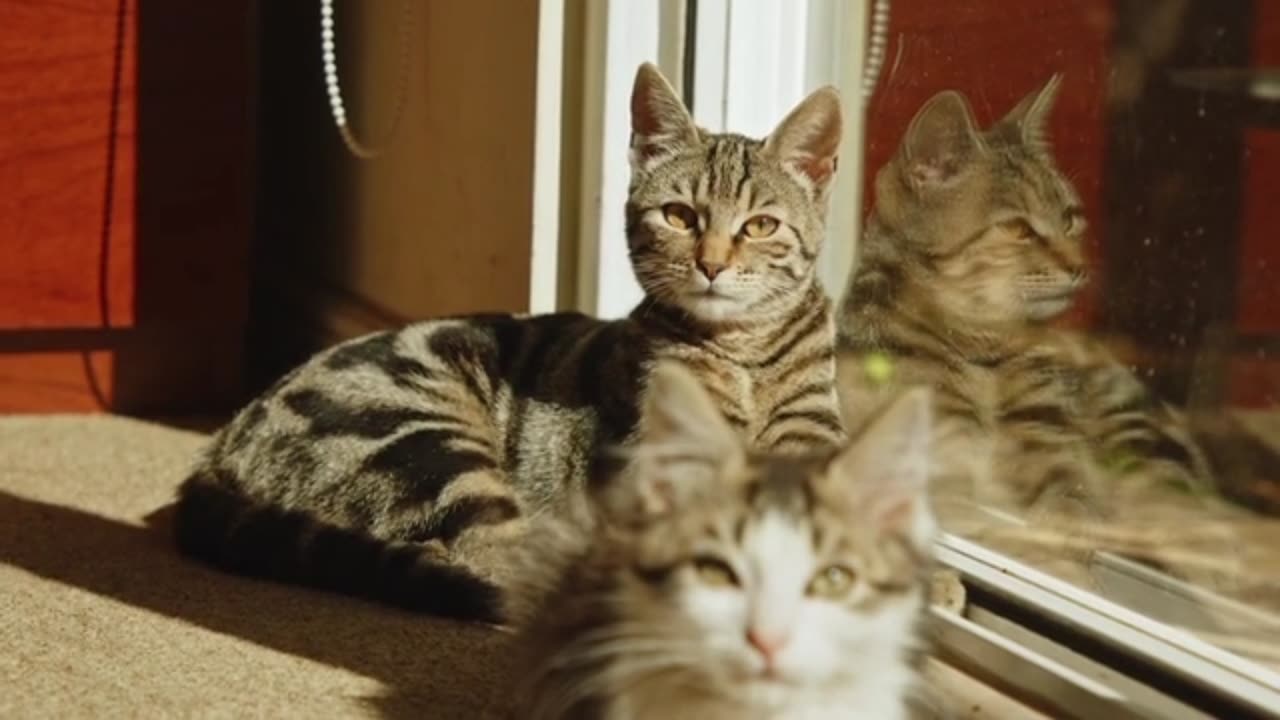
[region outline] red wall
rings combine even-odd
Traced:
[[[238,391],[247,289],[251,191],[251,0],[222,0],[213,3],[143,2],[139,0],[0,0],[0,305],[0,413],[105,409],[176,411],[197,409],[230,401]]]
[[[1280,217],[1277,213],[1280,208],[1280,129],[1250,128],[1245,133],[1245,152],[1243,160],[1245,179],[1237,309],[1238,317],[1237,328],[1240,333],[1257,336],[1280,336]],[[1233,363],[1233,398],[1236,402],[1256,406],[1270,406],[1280,403],[1280,362],[1269,354],[1255,351],[1241,354]],[[1280,2],[1257,2],[1252,59],[1254,66],[1280,67]]]

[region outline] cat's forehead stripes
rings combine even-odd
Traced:
[[[777,512],[792,516],[801,517],[808,515],[812,508],[814,500],[811,479],[821,470],[818,459],[780,456],[764,456],[753,460],[751,470],[752,474],[745,489],[746,504],[756,513]]]
[[[701,171],[694,185],[693,201],[702,206],[714,200],[722,202],[728,201],[743,207],[756,207],[758,183],[753,181],[753,156],[762,145],[761,141],[733,134],[711,135],[704,145],[703,156],[700,160]]]
[[[828,459],[820,456],[798,457],[754,457],[747,469],[739,504],[730,521],[708,524],[708,532],[715,540],[740,546],[759,540],[761,532],[770,533],[773,543],[782,529],[791,528],[788,533],[798,532],[817,562],[845,562],[856,566],[876,591],[866,602],[884,602],[886,596],[897,596],[915,591],[921,570],[927,563],[927,557],[905,537],[897,533],[876,532],[870,526],[859,524],[858,515],[847,503],[851,498],[831,489],[832,478],[828,477]]]

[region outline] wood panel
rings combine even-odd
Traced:
[[[260,241],[256,249],[251,344],[255,349],[252,386],[263,387],[330,338],[330,326],[346,322],[328,316],[334,304],[314,298],[338,298],[372,310],[379,322],[483,311],[527,310],[531,251],[538,5],[535,0],[479,0],[415,4],[415,21],[408,39],[408,83],[402,83],[401,58],[406,40],[400,30],[400,2],[335,2],[338,66],[351,125],[359,137],[386,150],[374,160],[358,160],[345,150],[330,117],[317,49],[318,23],[313,1],[282,0],[262,4],[262,163],[260,167]],[[405,108],[397,130],[388,133],[403,93]]]
[[[85,412],[98,411],[111,407],[113,402],[112,379],[115,363],[115,354],[110,351],[59,351],[55,352],[12,353],[0,354],[0,414],[42,412]]]
[[[61,0],[55,3],[0,0],[0,104],[0,187],[0,354],[0,411],[58,411],[102,408],[125,412],[209,410],[239,400],[246,306],[252,165],[252,0],[141,3],[137,0]]]
[[[248,292],[249,255],[253,224],[255,128],[255,16],[257,3],[252,0],[139,2],[136,173],[136,291],[137,323],[120,346],[114,377],[116,407],[134,412],[221,409],[241,402]]]
[[[350,111],[368,137],[387,127],[399,92],[406,91],[404,119],[385,156],[374,162],[343,162],[353,193],[349,231],[338,237],[340,264],[330,269],[330,277],[344,290],[400,316],[414,318],[483,311],[524,311],[528,305],[532,216],[538,1],[471,0],[420,4],[414,35],[408,37],[412,62],[405,89],[400,87],[398,35],[395,31],[399,3],[367,3],[347,10],[360,29],[350,34]],[[324,122],[322,107],[316,117]]]
[[[0,31],[0,189],[0,330],[40,328],[127,326],[133,322],[133,137],[135,121],[136,6],[125,0],[71,0],[54,3],[0,0],[4,29]]]

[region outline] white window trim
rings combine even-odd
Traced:
[[[685,0],[594,0],[586,3],[581,182],[582,194],[579,200],[578,270],[575,309],[604,317],[623,317],[640,298],[627,253],[623,211],[630,171],[627,155],[630,135],[630,93],[636,69],[643,61],[655,62],[666,77],[681,90]]]
[[[546,313],[556,310],[560,277],[558,265],[560,236],[561,132],[562,122],[561,109],[565,15],[564,0],[540,0],[536,64],[534,166],[529,291],[529,313]]]

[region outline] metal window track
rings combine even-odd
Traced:
[[[1212,645],[1186,631],[1176,629],[957,536],[946,534],[938,542],[937,557],[942,564],[959,572],[969,592],[970,606],[962,616],[934,609],[937,653],[941,659],[1056,717],[1103,718],[1165,717],[1280,718],[1280,675],[1270,669]],[[1049,645],[1061,646],[1061,652],[1050,651]]]

